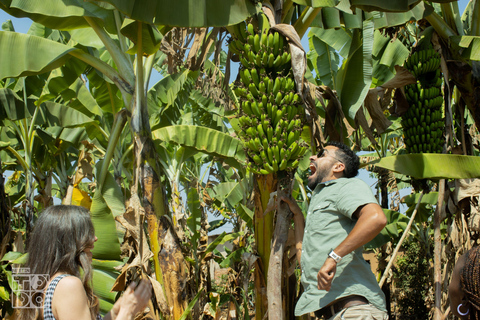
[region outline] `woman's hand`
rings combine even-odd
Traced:
[[[129,285],[122,297],[115,303],[110,313],[111,319],[116,320],[132,319],[137,313],[143,311],[151,298],[152,288],[151,284],[149,280],[142,280],[138,286],[133,282]]]

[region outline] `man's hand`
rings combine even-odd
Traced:
[[[296,201],[287,196],[282,192],[279,197],[280,202],[283,201],[288,204],[290,209],[294,215],[293,217],[294,225],[295,240],[296,256],[298,263],[300,266],[301,260],[302,245],[305,226],[305,222],[303,214],[301,209],[298,205]]]
[[[317,288],[320,290],[324,290],[329,291],[331,287],[332,282],[336,272],[337,263],[333,259],[329,257],[330,258],[327,258],[324,264],[317,274],[317,279],[318,283]]]
[[[302,215],[303,218],[303,214],[301,209],[298,205],[296,201],[286,196],[282,195],[280,197],[280,201],[283,201],[287,203],[288,204],[291,211],[294,215]]]

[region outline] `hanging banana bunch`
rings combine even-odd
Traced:
[[[443,98],[441,90],[443,79],[440,69],[440,56],[431,46],[428,48],[413,52],[406,61],[404,67],[410,71],[417,79],[416,83],[405,86],[405,95],[410,107],[408,111],[402,117],[402,124],[404,132],[404,139],[407,153],[442,153],[444,142],[443,134],[445,125],[443,118]]]
[[[304,115],[300,96],[296,93],[295,84],[291,68],[291,57],[287,41],[283,35],[274,30],[270,30],[268,19],[263,13],[258,15],[258,26],[244,22],[237,25],[233,28],[232,40],[229,45],[230,50],[239,56],[241,64],[239,71],[240,79],[234,83],[236,94],[239,102],[237,115],[241,130],[236,134],[243,142],[250,161],[248,165],[253,172],[259,174],[268,174],[284,170],[289,171],[295,169],[308,147],[306,143],[300,140],[304,122]]]

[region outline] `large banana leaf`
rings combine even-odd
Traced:
[[[0,79],[8,77],[17,77],[43,73],[57,68],[63,65],[70,57],[69,52],[77,49],[65,45],[57,42],[35,36],[10,32],[0,31],[0,50],[2,53],[2,63],[0,63]]]
[[[248,17],[257,12],[253,1],[237,0],[147,0],[138,1],[130,0],[104,0],[111,4],[130,18],[148,23],[153,23],[157,25],[165,25],[185,27],[195,27],[218,26],[234,25],[244,20]]]
[[[100,312],[104,314],[111,310],[115,301],[116,293],[111,291],[112,288],[116,280],[117,275],[111,272],[107,272],[96,268],[93,271],[93,278],[92,280],[94,293],[99,299]]]
[[[18,18],[27,17],[34,21],[52,29],[67,30],[90,27],[84,17],[98,18],[107,22],[110,26],[114,27],[113,12],[91,2],[79,0],[44,0],[40,1],[10,0],[0,0],[0,9],[2,9],[11,15]]]
[[[248,183],[249,183],[247,179],[244,179],[239,182],[226,182],[220,183],[216,185],[211,189],[207,189],[210,196],[222,202],[227,201],[230,206],[235,207],[239,203],[246,197],[246,193],[249,189]]]
[[[437,154],[409,154],[407,155],[402,155],[387,157],[369,162],[368,164],[377,166],[413,177],[419,179],[437,179],[450,178],[455,179],[480,178],[480,157],[472,156]]]
[[[143,23],[141,23],[142,33],[142,52],[147,55],[151,55],[156,53],[159,49],[163,36],[158,29],[154,25]],[[127,52],[134,55],[137,51],[138,25],[139,24],[137,21],[129,19],[125,19],[123,23],[121,31],[123,35],[124,35],[132,41],[134,45]]]
[[[0,88],[0,123],[4,124],[3,120],[8,119],[12,121],[23,119],[31,116],[31,114],[25,114],[24,102],[10,89],[6,88]],[[33,108],[31,111],[33,112]]]
[[[239,162],[244,162],[246,158],[241,141],[227,134],[207,128],[190,125],[177,125],[162,128],[152,131],[153,138],[157,140],[157,143],[165,142],[170,143],[175,143],[185,147],[192,148],[197,151],[223,158],[226,162],[230,162],[237,167],[242,167]]]
[[[50,100],[56,98],[69,88],[69,86],[78,80],[81,74],[85,71],[86,67],[85,63],[77,59],[68,59],[62,67],[55,69],[50,72],[49,77],[43,88],[42,94],[40,98],[36,101],[36,104],[39,105],[44,101]]]
[[[120,215],[125,211],[122,192],[112,175],[108,172],[101,172],[102,165],[104,160],[97,162],[97,180],[99,175],[105,175],[104,181],[101,188],[97,185],[98,188],[92,200],[91,210],[91,215],[98,241],[95,243],[95,247],[92,251],[94,258],[106,260],[120,260],[120,250],[119,235],[117,232],[114,216]]]
[[[397,0],[393,1],[377,0],[349,0],[351,6],[360,8],[365,11],[367,11],[402,12],[410,10],[416,6],[422,0]]]
[[[319,27],[325,29],[337,29],[343,27],[350,29],[362,29],[362,21],[370,19],[373,19],[375,28],[376,29],[401,25],[411,21],[417,21],[429,15],[434,10],[429,6],[425,7],[425,5],[421,2],[410,10],[401,12],[380,12],[376,11],[372,12],[363,11],[358,7],[351,7],[348,1],[342,1],[335,7],[327,7],[323,8],[321,14],[317,15],[311,25],[311,27]],[[397,1],[381,1],[388,5]]]
[[[344,65],[337,75],[337,91],[345,114],[352,124],[358,110],[364,101],[372,82],[372,72],[373,62],[372,53],[374,34],[373,21],[369,20],[365,20],[361,38],[358,30],[355,30],[350,51],[349,57],[344,63]]]
[[[450,38],[452,41],[454,43],[460,47],[465,48],[462,52],[462,57],[466,59],[467,60],[471,60],[480,61],[480,37],[476,36],[455,36]]]
[[[89,117],[82,113],[74,109],[58,103],[47,101],[45,103],[45,107],[43,116],[45,117],[45,121],[49,126],[70,127],[74,127],[83,126],[92,122],[93,120]]]

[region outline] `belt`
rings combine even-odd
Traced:
[[[355,306],[360,305],[368,304],[368,300],[362,296],[356,295],[343,298],[339,299],[335,301],[331,304],[315,312],[315,316],[319,318],[324,317],[325,320],[330,318],[342,310],[346,308]]]

